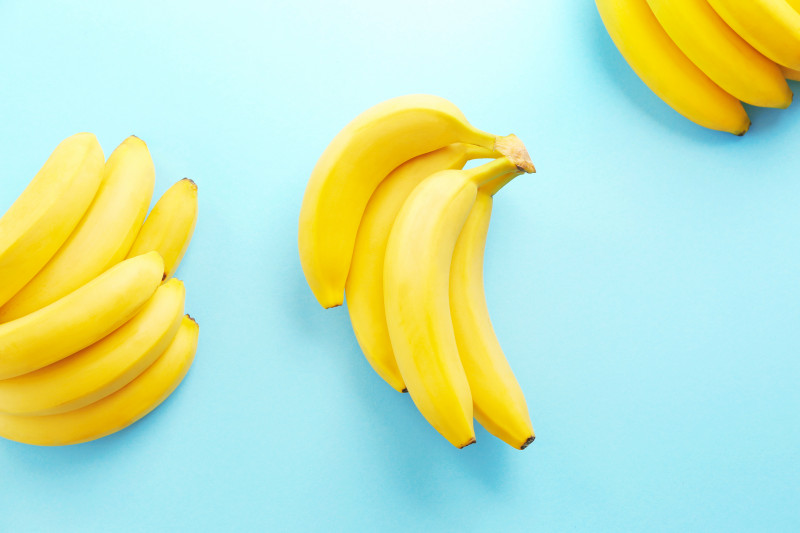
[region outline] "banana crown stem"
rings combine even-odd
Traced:
[[[504,156],[466,171],[468,178],[480,187],[504,175],[511,173],[521,174],[522,172],[512,160]]]
[[[496,138],[494,147],[495,151],[503,155],[513,162],[520,171],[527,173],[535,173],[536,169],[525,146],[515,134],[510,135]]]
[[[465,148],[465,156],[467,160],[484,159],[495,159],[503,155],[493,149],[491,149],[481,146],[469,144]]]
[[[502,175],[486,183],[479,187],[479,192],[490,196],[494,196],[498,192],[506,185],[516,177],[520,175],[520,171],[516,170]]]

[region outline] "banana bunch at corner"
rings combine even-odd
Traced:
[[[492,434],[521,450],[535,439],[524,395],[497,340],[487,310],[483,285],[483,257],[494,194],[519,174],[536,172],[523,143],[514,135],[500,137],[475,129],[451,102],[431,95],[410,95],[387,100],[358,116],[334,138],[315,166],[306,189],[299,220],[299,251],[305,278],[320,304],[327,309],[343,304],[345,294],[352,325],[361,349],[374,370],[395,390],[408,393],[424,418],[452,444],[460,449],[475,442],[474,418]],[[465,170],[468,161],[487,158],[487,163]]]
[[[171,277],[183,257],[193,233],[197,216],[197,186],[185,178],[166,191],[145,219],[154,191],[155,171],[146,143],[131,135],[106,159],[94,134],[80,133],[61,142],[35,177],[0,220],[0,437],[24,443],[46,446],[68,445],[94,440],[123,429],[148,414],[175,390],[192,365],[198,341],[199,326],[184,312],[185,288],[181,281]]]
[[[762,107],[787,108],[794,97],[786,81],[800,79],[800,0],[596,0],[597,7],[607,30],[619,50],[638,76],[665,102],[685,117],[706,128],[742,135],[750,128],[750,120],[741,102]]]

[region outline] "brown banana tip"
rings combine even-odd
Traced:
[[[408,393],[408,389],[407,388],[403,388],[401,391],[401,393]]]
[[[472,439],[463,445],[458,448],[461,449],[462,449],[472,444],[476,443],[476,439],[473,437]]]
[[[519,449],[522,450],[523,450],[528,447],[531,443],[533,443],[535,439],[535,435],[532,435],[521,445]]]
[[[199,324],[196,319],[189,314],[186,314],[185,316],[194,323],[199,326]]]
[[[198,188],[197,183],[193,180],[187,177],[183,177],[181,181],[188,181],[195,190],[199,189]]]
[[[748,121],[744,128],[741,132],[736,133],[736,136],[741,137],[745,135],[749,130],[752,124],[752,122],[748,120]]]
[[[164,282],[167,278],[167,274],[165,271],[162,275],[162,280],[160,281]]]

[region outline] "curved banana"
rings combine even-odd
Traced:
[[[413,401],[429,423],[456,447],[461,448],[474,442],[472,398],[464,371],[459,358],[449,306],[449,284],[450,266],[455,243],[475,200],[478,185],[510,172],[522,173],[522,167],[533,169],[529,159],[520,165],[505,156],[474,169],[442,171],[430,176],[414,189],[397,216],[388,240],[384,269],[384,293],[386,318],[392,346],[401,373]]]
[[[117,392],[79,409],[63,413],[43,416],[23,416],[0,414],[0,436],[13,441],[40,446],[60,446],[92,441],[124,429],[148,414],[164,401],[179,385],[187,373],[193,361],[197,346],[199,331],[197,324],[186,316],[182,321],[175,337],[164,353],[138,377]]]
[[[131,136],[121,143],[109,157],[105,165],[104,177],[96,196],[82,220],[64,244],[47,264],[31,281],[0,309],[0,323],[11,321],[44,307],[84,285],[126,257],[143,221],[152,197],[155,176],[153,163],[146,145],[141,139]]]
[[[162,281],[164,273],[163,261],[156,251],[121,262],[82,287],[46,307],[18,319],[0,325],[0,379],[7,379],[37,370],[71,355],[103,338],[134,316],[137,312],[154,293]]]
[[[743,135],[749,129],[750,121],[741,103],[723,90],[687,58],[672,41],[656,19],[645,0],[596,0],[597,7],[608,32],[622,55],[640,78],[647,84],[649,88],[676,111],[699,125],[712,129]]]
[[[524,395],[505,356],[493,329],[485,299],[483,279],[483,257],[493,202],[492,195],[508,181],[501,178],[480,188],[475,202],[455,245],[450,272],[450,308],[458,353],[468,381],[473,401],[474,418],[488,431],[515,448],[523,449],[533,442],[535,437]]]
[[[164,352],[175,336],[183,316],[185,293],[184,284],[175,278],[159,287],[155,293],[136,316],[101,340],[73,355],[38,370],[13,378],[0,381],[0,412],[18,415],[51,415],[79,409],[113,393],[129,383],[146,369]]]
[[[782,67],[783,74],[787,80],[800,81],[800,70],[796,70],[786,67]]]
[[[301,263],[307,282],[321,305],[326,308],[341,305],[359,223],[371,195],[383,179],[398,166],[415,157],[457,142],[472,144],[504,153],[517,147],[515,143],[478,130],[469,124],[459,109],[445,99],[429,95],[410,95],[391,99],[375,106],[360,115],[338,133],[319,159],[309,180],[300,210],[298,244]]]
[[[708,0],[711,6],[732,29],[763,54],[777,63],[793,69],[800,69],[800,14],[784,0]]]
[[[487,149],[468,144],[456,143],[412,159],[395,169],[377,188],[370,199],[359,226],[345,289],[348,310],[355,335],[365,356],[373,368],[390,386],[399,391],[405,391],[405,386],[392,350],[385,314],[383,292],[383,276],[385,251],[392,225],[403,204],[416,186],[435,172],[450,169],[461,169],[469,160],[481,158],[492,158],[500,155]]]
[[[66,139],[59,144],[27,187],[0,220],[0,305],[4,304],[39,272],[68,238],[91,203],[99,187],[105,158],[96,137],[89,133],[79,133]]]
[[[779,66],[752,47],[733,30],[724,21],[705,0],[646,0],[658,21],[672,40],[690,60],[714,82],[734,97],[749,104],[763,107],[786,108],[791,104],[793,95],[782,74]]]
[[[188,247],[194,231],[198,214],[198,191],[196,183],[189,178],[184,178],[173,185],[164,193],[155,205],[140,230],[129,253],[129,257],[133,257],[152,251],[157,251],[164,259],[167,278],[171,277],[177,269]]]

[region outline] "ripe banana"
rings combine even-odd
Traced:
[[[783,74],[787,79],[795,81],[800,81],[800,70],[796,70],[786,67],[782,67]]]
[[[167,278],[171,277],[177,269],[188,247],[193,234],[197,219],[198,209],[197,185],[191,179],[185,178],[176,183],[165,192],[155,205],[138,234],[128,256],[133,257],[152,251],[157,251],[164,259]]]
[[[103,152],[95,136],[89,133],[79,133],[64,140],[56,148],[28,186],[0,220],[0,305],[4,304],[38,273],[67,239],[88,208],[100,185],[104,160]]]
[[[742,135],[749,129],[750,121],[741,103],[717,85],[685,56],[664,31],[648,6],[646,0],[596,0],[596,4],[608,32],[625,59],[637,74],[658,96],[679,113],[698,124],[708,128]]]
[[[383,179],[398,166],[415,157],[457,142],[472,144],[504,153],[517,148],[515,143],[475,129],[455,106],[445,99],[429,95],[410,95],[391,99],[375,106],[358,116],[339,133],[322,154],[309,179],[300,211],[298,243],[301,263],[307,282],[321,305],[326,308],[341,305],[359,223],[371,195]]]
[[[0,323],[11,321],[44,307],[84,285],[126,257],[143,221],[151,200],[154,184],[154,167],[146,144],[134,135],[122,142],[110,156],[105,165],[103,180],[95,198],[84,217],[64,244],[47,264],[31,281],[0,309]]]
[[[778,64],[794,69],[800,69],[800,14],[784,0],[708,0],[712,7],[728,25],[755,48]]]
[[[478,186],[510,172],[534,171],[530,159],[516,160],[503,157],[473,169],[443,171],[430,176],[414,189],[397,216],[388,240],[384,269],[384,292],[386,317],[393,350],[400,370],[412,399],[425,418],[454,446],[461,448],[474,442],[472,398],[464,371],[459,359],[449,304],[449,280],[451,261],[455,243],[476,198]]]
[[[51,415],[79,409],[111,394],[128,384],[153,363],[166,349],[175,337],[183,315],[185,292],[183,283],[175,278],[160,286],[136,316],[101,340],[73,355],[38,370],[13,378],[0,381],[0,412],[18,415]]]
[[[12,378],[41,368],[69,356],[103,338],[134,316],[160,285],[164,274],[164,263],[156,251],[122,262],[73,292],[46,307],[18,319],[0,325],[0,379]]]
[[[117,392],[79,409],[63,413],[43,416],[24,416],[0,414],[0,436],[14,441],[41,446],[68,445],[91,441],[108,435],[125,428],[148,414],[166,399],[178,386],[190,368],[196,351],[199,328],[194,321],[187,317],[182,321],[175,337],[165,352],[154,363],[135,379]]]
[[[488,149],[468,144],[456,143],[407,161],[387,176],[374,192],[365,210],[359,226],[345,288],[348,310],[355,335],[364,354],[373,368],[390,386],[399,391],[405,391],[405,386],[393,354],[385,315],[383,291],[384,258],[390,231],[395,219],[403,204],[416,186],[433,173],[448,169],[461,169],[470,159],[491,158],[500,155]]]
[[[474,418],[488,431],[515,448],[524,449],[534,440],[534,433],[524,396],[494,332],[485,299],[483,279],[483,257],[493,202],[492,195],[510,180],[499,178],[479,189],[476,200],[456,242],[450,270],[450,307],[458,353],[468,381],[473,401]]]
[[[793,95],[781,72],[780,67],[751,46],[727,25],[705,0],[646,0],[658,21],[672,40],[688,58],[714,82],[734,97],[749,104],[766,107],[785,108],[791,104]]]

